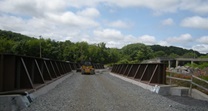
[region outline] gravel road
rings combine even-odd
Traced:
[[[23,111],[208,111],[208,102],[196,100],[189,98],[185,97],[181,98],[182,97],[166,96],[168,97],[158,95],[147,90],[141,88],[137,86],[110,75],[107,71],[102,73],[98,73],[94,75],[82,75],[79,73],[74,74],[48,93],[37,98],[34,101],[28,108],[23,109]]]

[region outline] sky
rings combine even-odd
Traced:
[[[208,0],[0,0],[0,29],[11,31],[37,38],[40,36],[58,41],[62,41],[69,40],[73,42],[78,42],[85,41],[91,44],[105,42],[107,47],[120,48],[128,44],[135,43],[143,43],[147,45],[175,46],[187,49],[192,49],[204,54],[208,53]]]

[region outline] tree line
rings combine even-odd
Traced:
[[[69,40],[67,40],[62,42],[49,39],[45,39],[41,38],[39,39],[32,37],[27,36],[9,31],[6,31],[0,30],[0,53],[6,53],[30,56],[40,57],[40,45],[41,47],[41,56],[44,58],[48,58],[57,60],[61,60],[75,62],[80,62],[83,60],[89,60],[96,63],[110,64],[115,63],[139,63],[143,61],[144,60],[150,59],[158,57],[168,57],[172,58],[181,57],[190,58],[205,57],[207,56],[199,53],[199,52],[176,47],[172,46],[168,47],[156,45],[149,46],[144,44],[139,43],[131,44],[125,46],[120,49],[116,48],[108,48],[104,42],[99,43],[95,44],[90,44],[86,42],[78,42],[74,43]]]

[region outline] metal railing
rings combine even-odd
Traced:
[[[166,68],[165,64],[159,63],[152,63],[150,64],[119,64],[113,65],[111,72],[115,73],[128,77],[133,78],[133,79],[141,81],[146,82],[149,84],[151,83],[158,84],[166,84]]]
[[[94,63],[92,64],[95,69],[104,69],[104,65],[99,63]]]
[[[171,74],[169,75],[171,76],[167,76],[167,77],[169,80],[169,84],[172,84],[172,79],[181,81],[188,82],[190,84],[189,91],[189,95],[191,95],[192,91],[193,85],[197,86],[197,87],[202,89],[206,91],[208,91],[208,88],[205,87],[195,82],[194,83],[194,79],[198,80],[207,84],[208,86],[208,81],[207,81],[192,74],[191,76],[190,74],[190,79],[185,79],[177,77],[173,77],[172,74],[172,73],[176,73],[177,72],[166,71]]]
[[[69,72],[76,69],[77,66],[78,68],[78,64],[69,62],[51,60],[49,59],[30,57],[17,55],[5,54],[0,54],[0,94],[3,94],[7,92],[24,91],[34,91],[34,89],[37,89],[63,76]]]

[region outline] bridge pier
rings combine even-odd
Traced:
[[[179,61],[177,59],[176,61],[176,67],[178,67],[178,65]]]
[[[169,59],[168,64],[168,69],[172,68],[171,67],[171,61]]]

